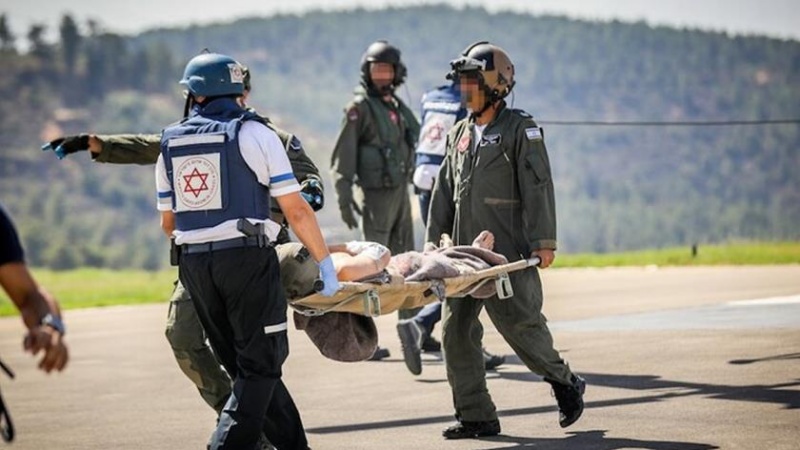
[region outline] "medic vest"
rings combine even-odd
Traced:
[[[162,133],[161,150],[168,177],[172,187],[172,203],[177,229],[183,231],[212,227],[228,220],[243,218],[267,219],[270,213],[269,202],[270,195],[267,187],[259,183],[255,174],[247,165],[240,152],[238,136],[242,123],[248,120],[259,120],[258,116],[241,108],[232,98],[217,98],[203,107],[196,106],[190,117],[175,125],[167,128]]]
[[[438,87],[425,94],[422,99],[422,125],[417,147],[415,151],[415,170],[413,178],[414,185],[418,188],[424,190],[431,190],[440,167],[446,154],[446,139],[449,131],[457,121],[463,119],[466,115],[466,109],[461,106],[459,89],[455,84]]]

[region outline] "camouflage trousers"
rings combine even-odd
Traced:
[[[207,404],[219,414],[226,403],[231,392],[231,379],[227,373],[218,361],[206,339],[205,333],[189,294],[180,282],[176,280],[176,285],[170,301],[165,333],[180,369],[196,386],[201,396]]]

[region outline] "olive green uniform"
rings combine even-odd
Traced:
[[[530,257],[532,251],[556,248],[556,224],[554,191],[549,162],[541,130],[526,112],[506,108],[504,104],[484,130],[482,138],[476,147],[473,118],[459,121],[448,134],[446,159],[442,165],[433,192],[426,238],[429,242],[438,242],[441,233],[450,233],[456,245],[469,244],[480,231],[489,229],[495,236],[495,251],[504,255],[511,262]],[[448,378],[452,390],[457,419],[465,421],[488,421],[497,419],[495,407],[487,390],[481,341],[484,330],[478,318],[484,306],[494,325],[527,367],[533,372],[570,385],[571,371],[554,348],[552,338],[541,310],[543,300],[541,282],[536,267],[509,274],[515,296],[502,300],[493,297],[485,301],[471,297],[460,299],[447,299],[444,310],[442,338]]]
[[[178,280],[170,301],[165,333],[181,370],[197,387],[203,399],[219,413],[225,404],[231,392],[231,380],[218,361],[206,341],[206,337],[188,292]],[[123,164],[155,164],[160,153],[161,135],[114,135],[98,136],[103,142],[101,154],[91,154],[96,162]],[[265,119],[269,128],[276,132],[285,147],[296,178],[301,182],[308,179],[320,179],[318,169],[305,152],[300,143],[293,135],[275,127]],[[288,232],[284,229],[278,237],[279,242],[288,240]],[[273,219],[280,223],[284,222],[277,209],[273,214]]]
[[[369,96],[362,85],[355,89],[355,98],[346,108],[342,127],[332,157],[332,174],[340,209],[349,211],[354,205],[362,214],[362,231],[364,240],[376,242],[386,246],[395,254],[413,250],[413,226],[408,188],[413,170],[414,149],[421,125],[403,102],[393,95],[390,102],[376,96]],[[357,203],[354,199],[353,188],[354,183],[363,191],[363,199]]]

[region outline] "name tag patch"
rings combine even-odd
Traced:
[[[484,135],[479,143],[479,147],[482,147],[490,145],[499,145],[502,141],[502,135],[498,134],[491,135]]]
[[[526,128],[525,131],[528,140],[534,140],[538,139],[541,140],[542,136],[539,128],[537,127],[532,127],[530,128]]]

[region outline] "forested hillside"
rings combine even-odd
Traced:
[[[517,82],[511,102],[543,122],[556,183],[560,242],[562,251],[608,251],[743,239],[800,240],[800,126],[796,124],[704,126],[622,126],[546,125],[553,121],[677,122],[800,119],[800,44],[796,42],[622,23],[597,23],[441,6],[429,6],[377,11],[320,12],[239,20],[234,23],[147,32],[137,36],[119,36],[95,24],[82,34],[66,16],[57,44],[43,42],[33,29],[25,36],[31,49],[21,54],[0,25],[2,75],[0,79],[0,199],[15,215],[35,263],[57,267],[84,265],[159,267],[167,260],[154,209],[151,167],[98,165],[82,153],[60,161],[37,150],[45,138],[65,132],[154,132],[180,116],[182,98],[177,84],[184,62],[204,48],[231,54],[252,68],[254,79],[253,105],[299,135],[325,174],[343,107],[357,81],[360,53],[375,39],[384,38],[400,47],[409,70],[408,84],[399,91],[415,110],[423,90],[442,83],[449,61],[474,40],[489,40],[507,49],[517,68]],[[321,215],[329,236],[348,236],[338,221],[338,211],[329,205]]]

